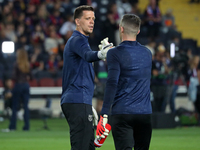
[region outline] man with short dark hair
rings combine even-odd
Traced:
[[[99,123],[97,127],[97,138],[100,137],[104,138],[107,134],[106,125],[109,112],[111,106],[111,119],[112,133],[114,140],[116,150],[132,150],[132,146],[136,150],[148,150],[150,143],[152,130],[151,121],[151,116],[152,110],[150,98],[150,85],[152,61],[152,56],[151,51],[136,41],[137,34],[139,34],[141,21],[139,17],[135,15],[131,14],[125,14],[120,23],[119,29],[121,42],[118,46],[109,50],[107,54],[108,75],[105,92],[104,99],[103,107],[101,111],[101,118]]]
[[[89,34],[93,32],[95,16],[94,13],[94,9],[90,6],[84,6],[77,7],[74,14],[75,25],[76,23],[76,29],[65,45],[63,57],[64,58],[63,73],[62,84],[62,88],[61,107],[70,128],[70,132],[71,150],[95,150],[94,143],[93,116],[92,107],[92,100],[94,89],[94,70],[91,62],[98,61],[101,59],[105,59],[108,51],[112,45],[107,42],[107,39],[103,40],[108,44],[105,44],[105,42],[102,42],[104,46],[102,46],[101,51],[96,52],[91,50],[88,41]]]

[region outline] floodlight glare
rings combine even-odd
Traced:
[[[172,43],[170,45],[170,55],[172,59],[175,55],[175,45],[176,44]]]
[[[13,53],[15,48],[14,42],[12,41],[4,41],[2,44],[2,52],[5,53]]]

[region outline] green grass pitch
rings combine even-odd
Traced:
[[[67,123],[65,119],[59,119],[47,119],[47,123],[50,130],[46,130],[42,129],[43,125],[42,120],[36,120],[32,119],[30,123],[31,123],[31,130],[27,132],[28,131],[22,131],[23,121],[18,121],[18,127],[16,131],[7,133],[0,132],[0,150],[58,150],[70,150],[69,129]],[[180,127],[173,129],[153,129],[152,137],[151,141],[150,150],[200,150],[200,127]],[[114,145],[111,133],[106,140],[104,144],[100,149],[105,150],[114,150]],[[0,122],[0,129],[8,127],[8,120],[4,120],[6,121]]]

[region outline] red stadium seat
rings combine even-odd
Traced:
[[[0,78],[0,87],[4,87],[3,84],[3,82]]]
[[[35,87],[39,86],[38,81],[35,79],[33,79],[29,81],[30,88],[31,87]]]
[[[39,81],[39,86],[42,87],[54,87],[55,86],[55,82],[54,79],[50,78],[41,78]]]
[[[57,86],[61,87],[62,85],[62,78],[58,78],[56,81],[56,86]]]

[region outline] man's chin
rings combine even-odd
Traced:
[[[90,29],[89,34],[93,33],[93,30],[91,30]]]
[[[85,32],[86,35],[92,34],[93,33],[93,29],[92,31]]]

